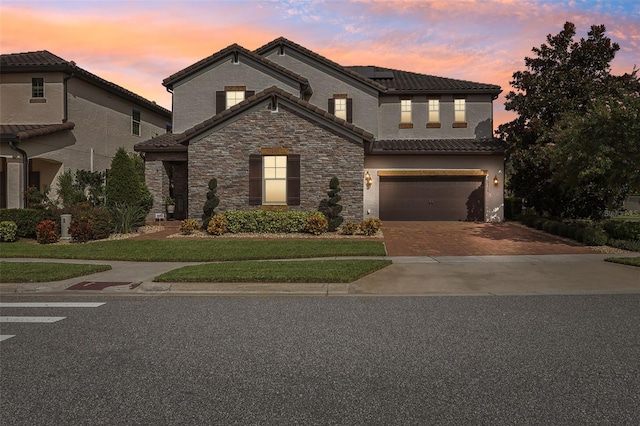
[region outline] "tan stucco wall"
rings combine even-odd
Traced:
[[[46,124],[61,123],[63,116],[63,73],[16,73],[12,74],[0,74],[0,121],[4,124]],[[32,103],[32,80],[35,76],[44,78],[45,84],[44,98],[36,99],[37,103]]]
[[[407,155],[399,155],[397,156],[365,156],[365,173],[367,170],[373,179],[372,186],[364,188],[364,217],[379,217],[379,191],[380,183],[378,172],[384,170],[443,170],[452,169],[487,170],[485,185],[485,220],[489,222],[504,221],[504,166],[503,155],[479,155],[475,156],[457,155],[439,155],[429,156]],[[493,177],[498,177],[499,182],[498,186],[494,186]]]

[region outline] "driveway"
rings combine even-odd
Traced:
[[[389,256],[475,256],[498,255],[532,255],[555,254],[594,254],[591,249],[580,244],[539,231],[531,229],[517,223],[429,222],[414,222],[410,221],[394,222],[384,221],[383,228],[385,245]]]

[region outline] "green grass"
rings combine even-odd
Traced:
[[[72,264],[64,263],[28,262],[12,262],[0,261],[0,282],[5,283],[32,282],[40,282],[57,281],[109,270],[111,269],[111,265]]]
[[[55,245],[41,245],[29,240],[23,240],[11,243],[2,243],[0,257],[78,259],[148,261],[203,261],[278,259],[344,256],[385,256],[385,250],[382,242],[370,241],[324,240],[213,240],[170,239],[168,240],[118,240],[79,244]]]
[[[633,266],[640,267],[640,257],[622,257],[620,258],[613,257],[609,258],[606,258],[605,261],[609,262],[616,263]]]
[[[256,262],[258,261],[216,263],[183,267],[158,276],[153,280],[160,282],[294,282],[347,283],[385,267],[391,264],[391,261],[383,260],[306,260],[304,261],[276,261]]]

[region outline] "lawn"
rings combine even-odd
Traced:
[[[103,241],[81,244],[47,245],[36,244],[31,240],[22,240],[11,243],[2,243],[0,257],[9,258],[49,258],[142,261],[217,261],[240,260],[282,259],[345,256],[382,256],[386,255],[383,243],[374,241],[320,240],[291,240],[287,239],[277,240],[216,240],[166,239],[164,240],[123,240]]]
[[[32,282],[40,282],[57,281],[109,270],[111,269],[111,265],[72,264],[66,263],[28,262],[12,262],[0,261],[0,282],[5,283]]]
[[[393,262],[385,260],[304,260],[302,261],[252,261],[215,263],[183,267],[170,271],[155,278],[154,281],[161,282],[295,282],[348,283],[387,266]]]
[[[640,257],[624,257],[618,258],[613,257],[609,258],[606,258],[605,261],[633,266],[640,267]]]

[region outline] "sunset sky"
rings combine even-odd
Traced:
[[[504,92],[495,103],[495,126],[514,117],[504,110],[503,103],[513,72],[524,69],[524,57],[531,55],[531,48],[545,42],[547,34],[558,34],[566,20],[577,24],[578,37],[584,37],[592,24],[605,24],[608,36],[622,46],[611,66],[614,74],[630,73],[636,64],[640,67],[640,0],[577,0],[573,1],[495,0],[374,1],[370,0],[338,1],[169,1],[21,1],[1,0],[0,5],[0,52],[5,53],[47,50],[89,71],[169,108],[171,104],[170,95],[161,84],[163,78],[235,42],[252,50],[278,37],[283,36],[343,65],[376,65],[421,73],[501,85]]]

